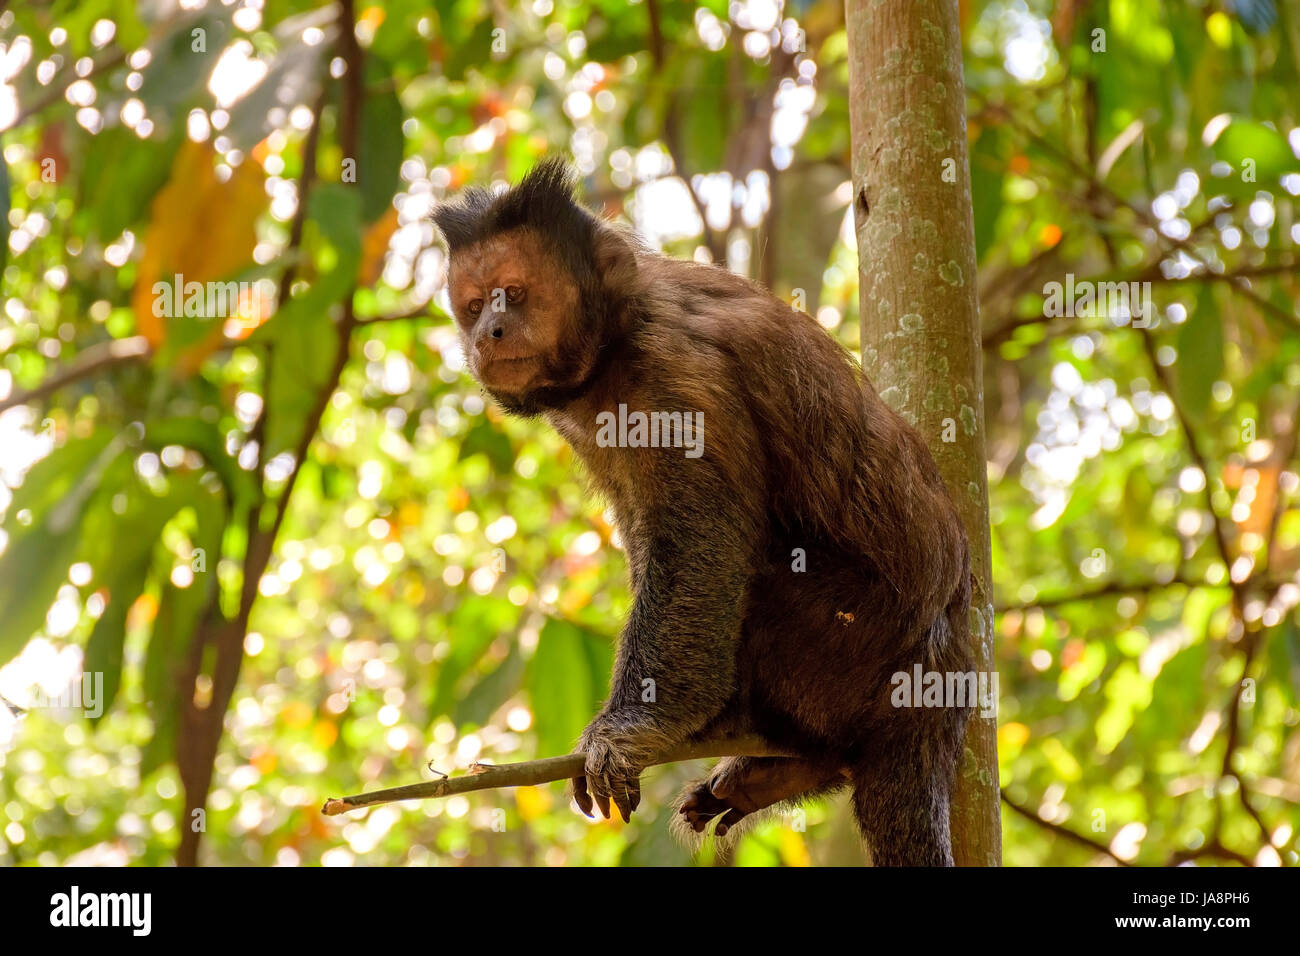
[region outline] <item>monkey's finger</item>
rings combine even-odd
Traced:
[[[623,823],[629,823],[634,807],[631,789],[625,782],[615,784],[619,789],[613,797],[614,804],[618,810]]]
[[[737,824],[746,814],[738,809],[732,808],[725,814],[720,819],[715,830],[715,834],[720,837],[725,835],[731,827]]]
[[[586,776],[574,778],[571,782],[572,798],[584,815],[589,818],[593,818],[593,802],[587,790]]]
[[[694,832],[698,833],[702,833],[706,828],[713,818],[711,815],[703,814],[692,811],[686,814],[688,823]]]
[[[639,806],[641,798],[641,791],[639,779],[633,781],[629,784],[630,806],[630,811],[635,812]]]
[[[603,778],[592,778],[588,777],[588,784],[596,805],[605,819],[610,819],[610,799],[608,789]]]

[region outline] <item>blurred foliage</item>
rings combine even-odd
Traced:
[[[845,36],[839,2],[546,0],[488,8],[472,0],[351,5],[360,59],[339,36],[340,8],[297,0],[205,5],[84,0],[14,5],[0,15],[1,243],[0,410],[0,693],[27,713],[0,706],[0,862],[168,863],[188,825],[176,758],[196,746],[185,712],[221,718],[220,627],[229,625],[244,656],[215,763],[200,859],[215,863],[667,864],[690,859],[666,834],[668,800],[692,768],[652,769],[635,823],[590,823],[572,813],[558,784],[321,818],[321,800],[464,767],[566,752],[602,699],[628,594],[618,539],[562,442],[540,423],[504,420],[467,377],[445,306],[430,208],[466,184],[512,181],[552,150],[573,156],[594,207],[631,220],[668,253],[725,260],[810,310],[850,348],[857,345],[856,255],[847,218],[849,151]],[[1026,813],[1004,813],[1007,863],[1176,862],[1294,862],[1300,800],[1300,527],[1295,460],[1300,343],[1296,279],[1300,6],[1295,0],[962,0],[975,225],[980,258],[1001,704],[999,741],[1004,794]],[[765,823],[738,847],[736,865],[857,863],[861,854],[847,814],[832,801]],[[1043,285],[1065,278],[1151,281],[1159,320],[1145,332],[1121,316],[1047,317]],[[207,283],[270,283],[280,302],[245,293],[224,313],[206,304],[158,316],[156,282]],[[46,705],[84,670],[103,675],[103,716]],[[273,541],[264,573],[245,589],[260,539]],[[1096,853],[1053,833],[1057,826],[1087,836]]]

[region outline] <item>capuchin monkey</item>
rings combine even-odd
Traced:
[[[449,248],[449,296],[472,374],[508,413],[545,416],[582,459],[594,489],[610,503],[625,547],[635,601],[618,646],[609,698],[577,742],[586,757],[584,775],[571,782],[572,797],[584,813],[618,811],[626,821],[639,804],[639,775],[653,756],[675,745],[752,733],[791,757],[729,757],[682,795],[676,822],[688,836],[713,825],[720,836],[765,808],[850,786],[854,813],[875,865],[952,865],[948,811],[972,700],[958,706],[894,706],[890,680],[898,673],[970,674],[968,545],[961,521],[922,438],[882,401],[849,354],[811,318],[724,267],[668,259],[575,203],[573,175],[561,160],[546,160],[512,189],[495,195],[475,187],[433,213]]]

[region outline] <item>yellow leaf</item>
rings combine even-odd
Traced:
[[[318,749],[325,750],[332,746],[338,736],[338,727],[333,721],[323,720],[316,723],[313,729],[313,741]]]
[[[1228,16],[1221,11],[1216,11],[1206,18],[1206,27],[1207,33],[1214,44],[1222,49],[1226,49],[1232,45],[1232,23]]]
[[[297,700],[286,702],[280,713],[281,720],[290,728],[300,728],[308,726],[312,722],[313,713],[312,708],[305,702]]]
[[[786,827],[781,827],[778,831],[779,837],[778,852],[784,864],[793,867],[807,867],[811,865],[810,854],[801,833]]]
[[[552,803],[550,793],[538,787],[529,786],[516,788],[515,795],[517,805],[520,816],[525,822],[537,819],[544,815],[550,808]]]
[[[1024,723],[1011,722],[1001,726],[998,731],[999,741],[999,749],[1019,749],[1027,742],[1030,736],[1030,729]]]

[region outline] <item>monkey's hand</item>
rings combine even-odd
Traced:
[[[570,781],[570,795],[585,815],[592,817],[593,803],[606,819],[610,818],[611,800],[626,823],[640,802],[639,774],[646,765],[649,753],[647,745],[650,735],[640,730],[635,722],[623,719],[616,713],[601,713],[582,733],[577,749],[586,755],[584,774]]]

